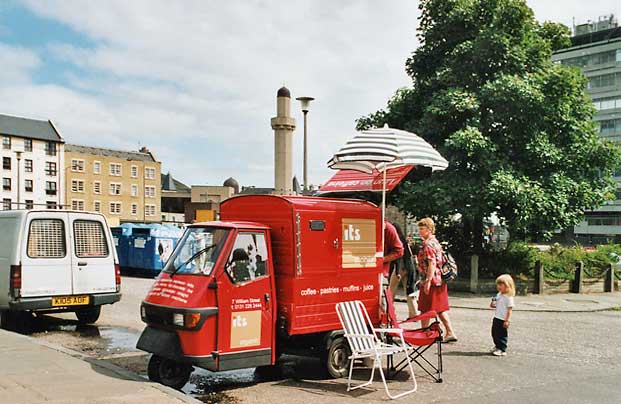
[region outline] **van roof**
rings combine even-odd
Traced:
[[[205,226],[237,229],[250,229],[265,230],[270,228],[263,224],[254,222],[244,221],[211,221],[207,222],[193,223],[187,227],[207,227]]]
[[[99,216],[104,217],[101,213],[95,212],[91,212],[71,210],[64,210],[38,209],[34,209],[30,210],[24,209],[16,209],[14,210],[6,210],[0,211],[0,217],[20,217],[20,218],[32,213],[73,213],[87,215],[95,215]]]

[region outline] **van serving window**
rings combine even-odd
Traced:
[[[324,231],[325,229],[325,221],[321,220],[310,220],[310,229],[313,231]]]
[[[75,220],[73,223],[75,242],[75,255],[80,258],[105,257],[109,256],[109,252],[104,230],[102,225],[99,221],[85,220]]]
[[[27,253],[30,258],[63,258],[66,254],[66,250],[64,222],[58,219],[35,219],[30,222],[27,249]]]

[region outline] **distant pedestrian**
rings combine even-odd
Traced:
[[[435,224],[431,218],[423,218],[418,222],[419,234],[423,241],[418,256],[418,268],[421,278],[418,305],[419,310],[423,313],[432,310],[437,312],[440,319],[446,330],[446,334],[444,338],[443,343],[456,342],[457,338],[453,330],[449,315],[448,286],[441,278],[441,269],[444,262],[442,247],[434,235],[435,231]],[[423,320],[421,323],[423,329],[429,325],[429,320]]]
[[[497,295],[492,300],[490,307],[495,309],[491,333],[495,346],[491,353],[496,356],[506,356],[508,340],[508,330],[510,323],[510,318],[514,307],[515,285],[514,281],[509,274],[503,274],[496,279]]]

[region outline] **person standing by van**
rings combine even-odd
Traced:
[[[390,222],[386,221],[384,223],[384,236],[383,269],[383,273],[384,277],[388,278],[390,274],[390,266],[392,262],[402,257],[404,253],[404,247],[394,226]]]
[[[408,312],[408,318],[416,317],[418,314],[417,302],[408,292],[411,286],[409,284],[412,280],[411,274],[416,272],[416,268],[414,267],[412,251],[408,242],[402,230],[398,224],[394,223],[395,230],[396,230],[403,247],[404,252],[402,257],[392,262],[392,266],[389,281],[389,286],[392,296],[395,297],[399,286],[402,286],[407,300]],[[414,276],[413,281],[415,282],[417,276]]]
[[[447,343],[457,341],[450,319],[448,311],[450,310],[448,298],[448,291],[447,284],[442,281],[441,272],[441,268],[443,264],[443,251],[441,246],[435,236],[435,224],[431,218],[423,218],[418,222],[419,234],[423,241],[418,257],[419,269],[419,273],[421,276],[421,287],[418,304],[419,308],[422,313],[432,310],[436,311],[446,330],[446,334],[443,342]],[[429,320],[423,320],[421,324],[423,328],[429,326]]]

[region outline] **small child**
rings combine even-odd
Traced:
[[[495,308],[495,312],[491,331],[495,346],[491,353],[496,356],[506,356],[506,352],[508,340],[508,330],[510,323],[510,319],[514,305],[515,285],[511,276],[507,274],[503,274],[496,279],[496,286],[499,293],[493,298],[489,308]]]

